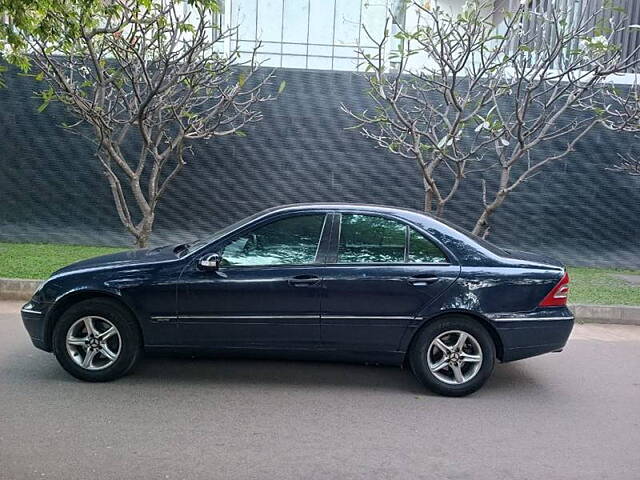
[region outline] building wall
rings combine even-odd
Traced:
[[[328,201],[364,202],[420,208],[424,192],[415,165],[377,148],[353,130],[344,130],[352,123],[340,110],[341,100],[358,109],[367,107],[363,80],[357,74],[346,72],[279,70],[276,75],[288,83],[281,99],[264,107],[264,120],[248,130],[248,137],[227,137],[194,144],[192,157],[159,206],[153,241],[155,245],[205,236],[228,224],[261,209],[285,203]],[[57,125],[69,120],[60,106],[52,105],[42,113],[37,112],[36,86],[26,77],[7,75],[8,88],[0,90],[0,241],[60,242],[78,244],[129,245],[133,242],[119,222],[106,181],[98,167],[91,145]],[[575,265],[604,265],[640,268],[640,179],[611,172],[605,168],[617,159],[617,153],[640,153],[639,140],[599,129],[592,132],[566,161],[559,162],[537,175],[512,194],[496,215],[490,240],[502,246],[547,253]],[[469,177],[445,216],[462,227],[471,228],[480,209],[480,178]]]

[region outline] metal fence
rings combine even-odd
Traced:
[[[159,205],[153,240],[155,245],[203,236],[260,209],[285,203],[323,201],[367,202],[421,208],[423,188],[415,165],[377,148],[353,130],[344,130],[352,123],[339,109],[340,101],[347,101],[357,109],[367,106],[363,78],[348,72],[281,70],[276,73],[288,86],[280,100],[264,106],[264,120],[250,129],[246,138],[226,137],[195,144],[192,159]],[[42,113],[37,113],[36,87],[28,77],[8,75],[8,88],[0,90],[0,241],[60,242],[75,244],[132,245],[132,241],[119,222],[105,178],[100,172],[90,144],[59,126],[68,119],[60,106],[52,105]],[[640,155],[640,147],[636,138],[598,129],[590,133],[569,158],[551,166],[514,192],[495,216],[490,240],[500,245],[550,254],[570,264],[630,267],[640,268],[640,179],[606,170],[622,152]],[[445,217],[463,227],[471,227],[481,207],[480,177],[467,179]]]

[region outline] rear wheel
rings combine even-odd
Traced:
[[[445,396],[463,396],[472,393],[480,388],[489,377],[494,367],[496,354],[493,340],[485,328],[476,321],[467,317],[458,316],[443,318],[429,323],[418,333],[409,353],[410,364],[415,376],[431,391]]]
[[[64,312],[55,327],[53,335],[54,354],[64,369],[77,378],[87,381],[109,381],[123,376],[133,368],[142,353],[141,338],[137,324],[131,313],[117,302],[109,299],[98,298],[85,300],[74,305]]]

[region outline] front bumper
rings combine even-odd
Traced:
[[[46,341],[46,311],[43,305],[39,305],[32,302],[29,302],[21,308],[21,316],[25,327],[35,347],[47,351],[51,351],[50,343]]]
[[[552,311],[541,310],[522,315],[496,316],[491,319],[501,340],[503,348],[502,361],[507,362],[526,358],[546,353],[562,350],[566,344],[574,325],[574,317],[566,307]]]

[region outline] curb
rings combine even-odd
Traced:
[[[619,324],[640,326],[640,306],[614,305],[568,305],[575,317],[577,323]]]
[[[0,278],[0,300],[29,300],[38,287],[43,281],[37,280],[5,278]]]
[[[606,305],[587,305],[576,304],[568,306],[576,317],[576,323],[624,324],[640,326],[640,306]],[[37,280],[19,279],[0,278],[0,300],[29,300],[42,281]]]

